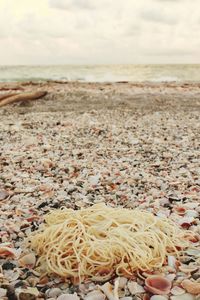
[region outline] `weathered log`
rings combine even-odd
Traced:
[[[24,101],[35,100],[43,97],[48,93],[45,91],[36,91],[38,92],[22,93],[18,94],[7,98],[1,101],[0,102],[0,107],[4,106],[5,105],[10,104],[15,102]]]
[[[18,94],[16,93],[6,93],[8,94],[4,94],[0,95],[0,101],[1,101],[12,96],[16,96]]]

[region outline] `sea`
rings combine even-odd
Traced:
[[[154,65],[60,65],[26,66],[0,66],[0,82],[10,82],[33,81],[43,81],[50,80],[69,81],[92,82],[116,82],[120,81],[139,82],[171,82],[200,81],[200,64],[193,65],[187,64],[164,64],[160,65],[156,64]]]

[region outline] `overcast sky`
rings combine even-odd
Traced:
[[[0,64],[70,64],[133,63],[200,63],[200,0],[0,0]]]

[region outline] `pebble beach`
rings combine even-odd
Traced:
[[[100,300],[200,300],[200,83],[191,82],[179,83],[131,83],[127,82],[107,83],[89,83],[50,81],[46,82],[0,83],[0,94],[15,92],[47,91],[47,96],[38,100],[13,104],[0,108],[0,300],[17,299]],[[36,257],[34,253],[24,247],[24,240],[43,223],[45,214],[60,207],[79,209],[103,202],[112,207],[121,207],[131,209],[138,208],[152,213],[156,216],[169,218],[185,231],[193,231],[194,238],[181,261],[172,256],[167,257],[165,265],[159,270],[152,270],[153,273],[139,272],[131,279],[120,277],[104,283],[87,282],[75,285],[58,277],[41,276],[35,269]],[[148,288],[145,280],[151,275],[163,276],[170,284],[170,291],[163,295]]]

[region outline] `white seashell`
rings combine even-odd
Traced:
[[[57,299],[58,300],[80,300],[80,298],[76,295],[78,294],[62,294],[64,295],[60,295]]]
[[[27,266],[34,267],[36,262],[36,258],[34,253],[30,253],[25,255],[19,259],[19,263],[23,266]]]
[[[179,270],[184,273],[189,274],[198,270],[198,266],[194,265],[195,266],[190,265],[186,265],[182,264],[183,265],[179,266]]]
[[[152,300],[167,300],[168,298],[164,296],[160,295],[154,295],[149,299]]]
[[[60,295],[62,292],[63,291],[58,288],[53,288],[49,290],[48,289],[47,296],[51,298],[55,298],[59,296],[60,296]]]
[[[187,210],[185,216],[188,217],[192,217],[196,218],[200,215],[199,214],[197,211],[193,210]]]
[[[131,294],[133,295],[143,293],[145,293],[145,291],[143,287],[141,286],[136,282],[130,281],[132,282],[128,282],[128,288]]]
[[[185,251],[186,253],[187,254],[193,256],[200,256],[200,254],[199,250],[195,249],[189,249]]]
[[[199,205],[199,203],[197,202],[187,202],[187,204],[186,202],[184,206],[189,209],[194,209],[198,207]]]
[[[194,296],[188,293],[186,293],[184,294],[175,296],[171,296],[170,300],[195,300]]]
[[[84,299],[87,300],[105,300],[106,297],[101,291],[97,290],[95,291],[93,291],[87,294]]]
[[[115,291],[112,286],[109,282],[105,283],[103,286],[99,286],[99,287],[104,293],[109,300],[119,300],[119,299],[118,295],[114,295],[116,294]]]
[[[176,269],[176,258],[173,256],[168,256],[168,266],[169,266],[174,269]]]
[[[2,297],[6,297],[7,293],[7,290],[3,288],[0,288],[0,300]]]
[[[173,287],[171,290],[171,294],[176,296],[177,295],[181,295],[185,293],[185,290],[177,286]]]
[[[121,289],[125,287],[127,283],[128,279],[124,277],[119,277],[119,288],[121,288]]]
[[[130,297],[122,297],[124,298],[120,298],[120,300],[132,300],[134,298]]]
[[[176,277],[176,274],[168,274],[167,276],[166,274],[166,279],[167,279],[172,282]]]
[[[16,271],[12,270],[4,270],[4,274],[5,278],[12,282],[18,279],[20,275],[20,271],[18,268]]]
[[[92,185],[97,185],[99,181],[100,177],[100,175],[96,175],[94,176],[90,176],[89,179],[89,183]]]

